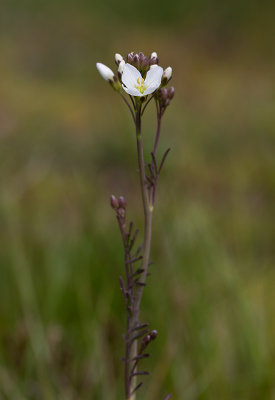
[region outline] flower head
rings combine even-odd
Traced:
[[[157,65],[156,65],[147,72],[145,80],[141,74],[132,64],[126,63],[123,70],[122,77],[123,89],[129,94],[133,96],[145,96],[154,92],[160,86],[163,73],[163,68]]]

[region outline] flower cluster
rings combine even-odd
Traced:
[[[156,100],[162,99],[162,89],[169,82],[172,77],[172,69],[170,66],[165,69],[158,65],[159,61],[158,56],[156,52],[152,52],[149,57],[145,56],[142,52],[137,53],[131,52],[124,57],[119,54],[115,54],[115,62],[117,66],[117,77],[109,67],[101,63],[96,64],[98,70],[102,77],[111,84],[114,89],[122,94],[124,90],[129,96],[134,96],[136,101],[145,101],[147,96],[151,94],[155,96]],[[167,107],[174,94],[174,88],[170,88],[169,96],[164,99],[169,101],[162,102],[162,107]]]

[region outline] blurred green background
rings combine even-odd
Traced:
[[[135,2],[126,1],[4,0],[0,6],[0,268],[0,398],[12,400],[52,399],[71,400],[123,400],[123,366],[120,359],[123,355],[124,306],[117,279],[123,270],[121,242],[115,216],[109,205],[109,194],[125,195],[128,201],[128,214],[141,226],[142,220],[136,163],[134,127],[127,109],[119,97],[98,74],[94,65],[98,60],[114,68],[114,53],[126,54],[131,51],[158,52],[162,67],[172,66],[176,95],[164,118],[160,150],[172,147],[160,182],[154,220],[152,257],[155,262],[144,296],[142,310],[143,321],[159,331],[159,337],[151,346],[152,357],[143,364],[152,372],[139,393],[138,400],[162,400],[169,391],[175,399],[194,400],[275,399],[275,224],[275,130],[274,8],[271,2],[181,0],[165,2],[155,0]],[[155,128],[155,111],[152,103],[143,119],[146,155],[151,150]]]

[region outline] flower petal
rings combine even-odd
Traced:
[[[161,84],[155,83],[153,83],[144,91],[143,96],[145,96],[152,93],[156,90],[157,90],[160,85]]]
[[[96,63],[96,66],[98,71],[103,78],[104,79],[107,81],[114,81],[114,74],[112,70],[108,67],[105,65],[101,63]]]
[[[133,88],[135,88],[135,85],[137,85],[137,81],[138,77],[141,81],[141,77],[142,78],[140,73],[135,67],[128,63],[126,63],[124,67],[122,77],[121,79],[124,84],[128,89]]]
[[[151,85],[157,85],[157,87],[159,87],[161,83],[161,80],[163,72],[163,68],[157,65],[152,66],[150,69],[147,73],[146,78],[144,83],[145,84],[143,85],[148,87],[148,90]]]
[[[135,96],[144,96],[135,88],[127,88],[126,86],[122,85],[123,88],[126,92],[127,93],[130,95]]]

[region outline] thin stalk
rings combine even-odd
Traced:
[[[144,243],[142,265],[143,272],[140,277],[139,281],[144,284],[147,276],[150,253],[151,244],[152,222],[152,218],[153,206],[150,201],[149,195],[146,182],[145,165],[143,151],[143,145],[141,127],[141,106],[137,104],[136,119],[136,131],[137,149],[139,173],[141,190],[143,207],[144,215]],[[136,294],[133,306],[133,312],[131,320],[131,327],[135,327],[138,322],[140,310],[140,305],[143,292],[144,286],[140,285],[136,290]],[[131,359],[137,356],[137,343],[136,341],[132,348]],[[136,376],[134,376],[131,383],[131,393],[136,386]],[[137,398],[134,392],[128,400],[134,400]],[[134,371],[136,373],[136,367]]]
[[[129,109],[131,113],[134,123],[136,123],[135,116],[131,106],[126,98],[122,92],[119,93],[121,94],[122,98]],[[131,97],[132,103],[133,101]]]
[[[161,123],[162,118],[160,117],[162,117],[160,112],[158,112],[157,117],[157,130],[155,140],[153,152],[153,155],[156,156],[159,140],[160,135]]]

